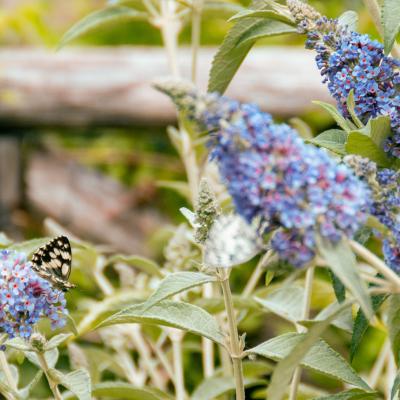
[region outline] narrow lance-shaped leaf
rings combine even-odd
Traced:
[[[184,302],[177,302],[168,300],[164,300],[148,309],[145,303],[139,304],[121,311],[104,320],[97,328],[124,323],[140,323],[154,325],[168,326],[194,333],[212,340],[217,343],[224,345],[224,336],[220,331],[217,322],[211,315],[201,308]]]
[[[150,275],[154,275],[162,278],[163,275],[161,271],[161,267],[154,261],[144,257],[135,255],[130,256],[120,255],[114,255],[108,259],[108,263],[112,264],[120,262],[134,267]]]
[[[110,382],[105,382],[99,383],[93,386],[92,394],[94,396],[103,398],[104,397],[115,399],[145,400],[173,400],[173,397],[167,394],[166,392],[151,388],[140,388],[136,387],[131,384],[124,382],[117,382],[114,381]]]
[[[285,358],[279,362],[274,372],[267,392],[269,400],[281,400],[283,397],[295,370],[300,363],[314,345],[318,341],[320,336],[329,325],[345,308],[350,306],[352,302],[346,301],[335,310],[327,319],[316,324],[305,334],[303,338]],[[370,390],[367,384],[364,385],[365,390]]]
[[[129,7],[119,6],[112,6],[93,12],[75,24],[65,33],[60,42],[58,48],[61,48],[69,42],[90,31],[104,24],[124,20],[147,20],[148,16],[147,13],[135,10]]]
[[[157,303],[170,297],[174,295],[206,283],[215,281],[215,278],[209,275],[198,272],[194,272],[184,271],[182,272],[172,273],[162,280],[156,290],[145,303],[145,307],[149,308],[153,306]]]
[[[203,380],[200,384],[191,395],[191,400],[212,400],[224,395],[235,392],[235,382],[233,377],[218,377],[213,377]],[[249,379],[244,378],[244,386],[247,388],[256,385],[262,384],[263,380],[251,378]]]
[[[399,398],[400,384],[400,372],[398,371],[391,390],[391,395],[390,399],[393,400],[397,399]]]
[[[367,393],[358,389],[352,389],[350,390],[331,395],[316,398],[316,399],[313,400],[366,400],[379,399],[381,398],[379,394],[380,393],[375,392]]]
[[[336,122],[344,131],[348,132],[355,128],[357,128],[356,127],[344,118],[336,108],[332,105],[331,104],[320,101],[313,101],[313,103],[320,106],[328,112]]]
[[[384,150],[375,143],[372,138],[366,135],[360,131],[351,131],[348,136],[345,148],[348,154],[356,154],[364,157],[369,159],[374,162],[379,166],[384,167],[388,167],[391,165],[391,161],[388,157]]]
[[[312,346],[300,362],[301,367],[326,375],[330,377],[365,390],[369,390],[368,386],[357,374],[352,367],[348,364],[346,360],[328,345],[325,341],[318,339]],[[276,361],[280,361],[289,355],[296,347],[302,343],[305,338],[305,334],[291,332],[273,338],[247,351],[246,353],[259,355]]]
[[[89,374],[86,370],[82,369],[76,370],[67,374],[64,374],[57,370],[51,369],[49,372],[56,381],[60,384],[68,389],[73,393],[74,393],[79,400],[91,400],[91,382]]]
[[[388,54],[391,50],[395,42],[396,37],[400,30],[400,2],[397,0],[384,0],[382,14],[382,21],[384,33],[384,39],[385,53]]]
[[[318,249],[320,253],[334,273],[352,293],[359,303],[366,315],[370,318],[373,314],[370,298],[366,286],[360,277],[357,270],[356,259],[348,243],[343,239],[335,245],[320,237],[317,240]]]
[[[341,155],[345,155],[346,153],[345,145],[348,137],[348,133],[342,130],[336,129],[332,129],[323,132],[314,138],[308,141],[316,145],[325,148],[337,154]]]
[[[271,28],[268,35],[271,35],[284,33],[282,24],[278,26],[278,31],[274,34],[274,23],[279,21],[266,20],[262,18],[247,18],[242,20],[238,21],[228,33],[225,38],[213,60],[212,67],[210,73],[208,88],[208,92],[224,92],[249,51],[255,42],[257,38],[249,39],[252,35],[253,29],[260,31],[262,26],[264,26],[264,34],[267,35],[267,25],[271,22]],[[266,8],[265,3],[261,0],[254,0],[250,9],[257,10],[261,10]],[[293,26],[287,25],[288,30],[294,31]]]
[[[396,362],[398,365],[400,358],[400,294],[392,294],[389,299],[388,311],[387,328],[388,326],[389,337],[391,342],[393,355]]]
[[[359,309],[356,318],[354,322],[354,326],[351,340],[350,349],[350,361],[352,361],[357,351],[366,331],[367,331],[369,324],[369,320],[365,316],[361,309]],[[374,313],[376,313],[380,307],[387,297],[387,295],[375,295],[377,296],[372,296],[371,300]]]

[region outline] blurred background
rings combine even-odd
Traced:
[[[184,220],[177,209],[189,205],[184,184],[185,176],[184,168],[166,133],[167,126],[175,122],[175,112],[169,101],[151,87],[151,81],[169,74],[160,32],[146,22],[119,21],[88,33],[58,51],[57,47],[64,33],[82,17],[107,5],[105,0],[0,0],[0,229],[16,240],[44,235],[44,220],[49,217],[83,239],[110,245],[116,250],[162,259],[162,249],[170,235],[171,227]],[[314,65],[313,54],[303,49],[303,39],[297,35],[288,35],[263,41],[253,49],[226,93],[240,100],[258,103],[265,110],[273,113],[276,118],[288,121],[297,116],[308,124],[313,135],[334,125],[329,115],[311,105],[313,99],[331,101]],[[199,85],[205,90],[212,57],[230,26],[227,15],[214,15],[203,19],[199,60]],[[361,0],[323,0],[310,2],[322,13],[334,17],[351,8],[359,13],[359,30],[377,36]],[[378,329],[370,329],[362,351],[355,361],[357,369],[367,370],[373,361],[384,336]],[[178,61],[181,76],[190,78],[190,24],[182,27]],[[332,300],[332,291],[327,284],[314,289],[313,302],[321,309]],[[330,339],[338,349],[343,349],[348,341],[339,331],[332,331]],[[248,321],[247,330],[259,328],[259,321]],[[279,331],[283,322],[277,319],[268,323]],[[231,2],[239,7],[248,5],[247,1]],[[335,384],[318,377],[328,387]],[[255,331],[249,341],[257,339]]]
[[[112,244],[121,250],[158,254],[161,237],[160,229],[168,221],[176,222],[178,208],[186,203],[185,197],[173,182],[184,180],[184,171],[166,135],[166,126],[174,121],[174,111],[168,100],[151,88],[151,81],[169,74],[159,31],[144,21],[118,21],[89,32],[57,52],[56,48],[63,34],[82,17],[108,4],[103,0],[1,0],[0,17],[0,183],[0,229],[16,237],[29,237],[41,234],[43,218],[50,215],[72,231],[91,239]],[[279,118],[302,117],[316,132],[332,124],[326,114],[312,107],[310,101],[314,99],[330,101],[313,64],[313,54],[301,49],[301,38],[293,34],[263,41],[253,50],[231,85],[228,94],[245,101],[255,101]],[[205,89],[212,56],[229,28],[228,15],[213,15],[202,20],[199,84]],[[348,8],[360,13],[360,30],[375,33],[359,0],[311,1],[322,12],[335,17]],[[182,77],[189,77],[190,54],[187,47],[190,41],[190,24],[181,28],[179,66]],[[231,1],[239,7],[249,3]]]

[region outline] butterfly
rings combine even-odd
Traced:
[[[70,275],[71,269],[72,256],[70,242],[66,236],[58,236],[36,250],[31,259],[32,268],[39,276],[48,281],[55,287],[65,292],[76,286],[69,282],[68,279]]]
[[[262,244],[255,228],[250,225],[239,216],[234,214],[220,215],[214,222],[208,234],[208,237],[205,243],[204,260],[205,264],[210,267],[223,268],[230,268],[248,261],[262,250]]]

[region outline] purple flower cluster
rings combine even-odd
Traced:
[[[400,172],[389,169],[384,169],[378,170],[376,164],[366,159],[359,156],[350,155],[345,157],[345,162],[353,168],[356,174],[368,184],[371,189],[372,195],[372,200],[370,210],[370,214],[376,217],[388,230],[387,236],[383,241],[383,252],[386,263],[394,270],[400,273]]]
[[[390,116],[393,134],[385,143],[384,150],[394,157],[400,157],[400,75],[399,71],[400,61],[384,55],[384,50],[382,44],[371,39],[368,35],[364,35],[351,31],[346,27],[341,26],[337,20],[330,20],[311,10],[309,6],[302,4],[297,0],[289,0],[288,5],[299,26],[300,30],[307,33],[308,38],[306,44],[307,48],[317,50],[316,61],[331,94],[337,102],[338,108],[346,118],[351,117],[346,102],[350,92],[354,91],[355,113],[364,124],[370,119],[382,115]]]
[[[163,88],[192,119],[198,122],[211,133],[210,145],[212,158],[217,161],[222,178],[232,196],[237,212],[250,222],[256,220],[263,228],[267,225],[267,232],[275,231],[272,237],[271,244],[282,259],[296,266],[304,266],[315,256],[317,234],[336,244],[343,235],[352,236],[365,220],[369,194],[367,186],[357,178],[347,166],[338,163],[324,150],[304,143],[295,131],[287,125],[274,123],[270,115],[262,112],[253,104],[244,104],[215,94],[200,96],[193,90],[180,94]]]
[[[52,287],[50,283],[37,275],[32,269],[30,264],[23,253],[13,251],[1,250],[0,256],[0,329],[9,335],[9,337],[20,337],[26,339],[30,338],[34,326],[41,318],[46,317],[50,319],[52,328],[61,327],[66,323],[61,314],[67,314],[66,303],[63,292]]]

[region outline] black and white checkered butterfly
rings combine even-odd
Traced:
[[[70,275],[71,269],[72,256],[70,242],[66,236],[58,236],[37,250],[33,255],[31,260],[32,264],[32,268],[39,276],[48,281],[55,287],[65,292],[76,286],[69,282],[68,279]]]

